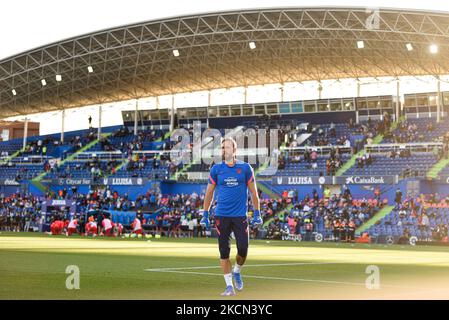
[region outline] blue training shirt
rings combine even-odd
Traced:
[[[215,195],[217,202],[217,206],[215,210],[215,216],[238,217],[246,216],[247,214],[248,184],[254,180],[254,175],[252,167],[248,163],[237,160],[233,167],[229,166],[223,161],[222,163],[213,165],[210,172],[209,183],[216,185],[215,191]]]

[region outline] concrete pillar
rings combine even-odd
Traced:
[[[175,101],[175,96],[176,95],[172,94],[172,101],[171,108],[170,125],[170,131],[173,131],[174,129],[174,123],[175,107],[174,109]]]
[[[207,113],[207,120],[206,127],[209,128],[209,108],[211,105],[211,90],[209,90],[208,93],[208,101],[206,113]]]
[[[62,115],[61,119],[62,123],[61,128],[61,136],[60,140],[63,144],[64,142],[64,132],[65,116],[65,109],[62,110]]]
[[[284,102],[284,85],[285,84],[281,83],[281,88],[280,86],[281,94],[281,102]]]
[[[361,88],[360,81],[357,80],[357,86],[356,97],[359,98],[360,98]],[[356,124],[359,124],[359,112],[357,108],[357,98],[356,101],[356,105],[355,103],[356,111]]]
[[[138,119],[138,99],[136,99],[135,110],[134,129],[134,133],[135,137],[137,135]]]
[[[102,122],[102,105],[99,105],[99,110],[98,108],[99,113],[99,117],[98,132],[98,138],[99,140],[101,136]]]
[[[437,80],[437,122],[438,124],[441,120],[441,81],[438,75]]]
[[[248,87],[245,86],[244,89],[244,103],[246,106],[247,102],[247,95]]]
[[[156,104],[156,109],[159,110],[160,108],[160,103],[159,96],[156,96],[155,100]],[[160,122],[159,128],[161,131],[163,127],[161,119]],[[151,125],[151,129],[153,129],[153,126],[155,125]]]
[[[25,118],[24,121],[24,129],[23,144],[23,148],[25,148],[27,143],[28,127],[28,118]]]
[[[400,114],[400,81],[401,80],[397,79],[396,84],[396,100],[395,117],[395,121],[398,122],[399,122]]]

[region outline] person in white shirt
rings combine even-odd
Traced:
[[[139,234],[138,235],[143,233],[143,229],[142,228],[140,219],[136,216],[131,226],[133,228],[132,233],[137,234]]]
[[[75,218],[70,221],[67,230],[67,236],[71,236],[74,233],[78,233],[77,228],[78,224],[78,220]]]
[[[97,223],[94,219],[92,215],[90,218],[89,216],[89,220],[85,227],[85,235],[87,236],[91,234],[94,238],[97,234]]]
[[[194,218],[193,218],[188,222],[189,236],[189,237],[193,237],[194,233],[195,228],[196,230],[197,224],[197,220]]]
[[[103,231],[104,229],[104,235],[107,236],[111,236],[113,235],[112,231],[113,229],[113,225],[111,220],[107,217],[105,217],[102,221]]]
[[[430,221],[429,220],[429,216],[428,218],[427,214],[424,214],[422,218],[422,226],[425,228],[429,225]]]

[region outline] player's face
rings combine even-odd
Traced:
[[[233,160],[235,149],[234,151],[234,146],[232,142],[226,140],[222,145],[222,155],[225,161],[229,161]]]

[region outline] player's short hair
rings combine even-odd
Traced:
[[[236,141],[232,138],[223,138],[221,142],[222,147],[225,141],[230,141],[232,143],[235,150],[237,149],[237,145]]]

